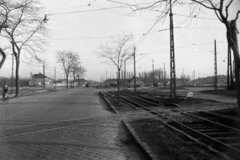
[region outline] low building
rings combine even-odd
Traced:
[[[207,76],[209,77],[204,77],[193,80],[190,82],[192,85],[213,85],[215,82],[215,76]],[[225,75],[218,75],[217,77],[217,81],[219,85],[224,84],[228,83],[227,82],[227,76]]]
[[[52,83],[52,79],[40,73],[38,74],[32,74],[31,72],[29,85],[32,86],[38,87],[39,86],[43,86],[43,85],[45,81],[45,86],[49,86],[52,85],[53,81]]]
[[[142,79],[138,77],[136,79],[136,85],[137,87],[145,85],[144,84],[143,79]],[[127,80],[128,84],[129,87],[133,87],[134,85],[134,78]]]
[[[88,82],[88,81],[82,78],[78,79],[76,79],[70,82],[72,83],[70,85],[74,87],[84,87]]]
[[[117,84],[118,80],[116,79],[108,79],[104,81],[103,84],[108,87],[113,86],[117,86]]]

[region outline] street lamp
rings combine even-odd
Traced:
[[[45,23],[47,23],[48,19],[47,20],[47,15],[45,13],[43,21]]]

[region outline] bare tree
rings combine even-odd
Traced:
[[[72,71],[74,82],[77,77],[78,79],[78,81],[80,77],[84,77],[84,75],[86,71],[86,70],[82,65],[81,67],[80,62],[77,62],[73,64],[71,71],[71,73]],[[79,82],[78,85],[79,87]]]
[[[130,43],[133,38],[133,36],[131,35],[122,35],[124,36],[120,36],[116,39],[113,39],[111,45],[102,45],[101,44],[100,49],[102,51],[98,52],[99,57],[100,57],[106,60],[105,64],[106,63],[107,63],[116,67],[118,72],[118,96],[119,94],[118,102],[120,106],[120,71],[126,61],[132,57],[133,47]]]
[[[16,64],[16,69],[15,73],[16,79],[16,89],[15,96],[19,96],[19,73],[20,61],[21,53],[25,53],[31,55],[32,57],[36,57],[38,53],[43,51],[43,46],[47,43],[44,39],[46,35],[46,28],[44,27],[44,23],[43,19],[44,18],[39,16],[39,11],[41,10],[39,1],[37,0],[21,0],[17,2],[15,1],[10,0],[9,3],[11,2],[10,8],[12,7],[16,8],[9,13],[7,26],[4,31],[5,31],[3,35],[2,36],[8,39],[11,45],[11,49],[15,58]]]
[[[0,69],[1,69],[6,59],[6,54],[0,47],[0,52],[2,56],[2,58],[0,62]]]
[[[238,18],[240,12],[240,8],[237,9],[233,12],[234,11],[230,10],[236,6],[239,6],[240,1],[238,0],[172,0],[168,1],[164,0],[155,0],[155,2],[149,4],[144,6],[136,4],[137,5],[130,5],[131,8],[134,12],[142,10],[155,10],[159,12],[159,19],[165,19],[168,15],[170,11],[170,3],[172,3],[172,6],[181,5],[188,5],[190,9],[189,17],[196,18],[199,13],[203,11],[203,8],[208,9],[213,11],[219,20],[226,28],[226,36],[228,44],[232,50],[234,55],[235,67],[235,82],[237,98],[239,114],[240,116],[240,63],[240,59],[239,50],[237,42],[237,34],[236,21]]]
[[[9,4],[6,0],[0,0],[0,33],[1,35],[2,30],[6,28],[7,28],[7,22],[9,18],[9,14],[14,8],[11,10]],[[2,48],[0,48],[0,53],[2,56],[2,58],[0,62],[0,69],[1,69],[6,59],[6,54]]]
[[[74,64],[78,63],[79,59],[79,58],[78,54],[71,51],[59,51],[56,53],[58,62],[59,63],[62,65],[64,72],[66,76],[67,85],[66,88],[68,88],[69,81],[68,79],[71,72],[73,68]]]

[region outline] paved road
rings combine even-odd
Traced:
[[[139,150],[134,146],[125,144],[120,142],[125,138],[120,121],[136,115],[121,114],[119,115],[114,114],[99,97],[96,89],[89,89],[72,89],[61,91],[48,93],[24,98],[16,99],[7,104],[0,104],[0,160],[13,160],[44,159],[57,160],[62,159],[67,160],[71,159],[90,160],[122,160],[126,159],[135,160],[140,160],[145,159],[143,155],[139,154]]]

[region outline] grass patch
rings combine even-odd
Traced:
[[[204,91],[200,91],[200,93],[209,94],[215,95],[219,95],[224,96],[231,97],[235,98],[236,96],[236,90],[206,90]]]

